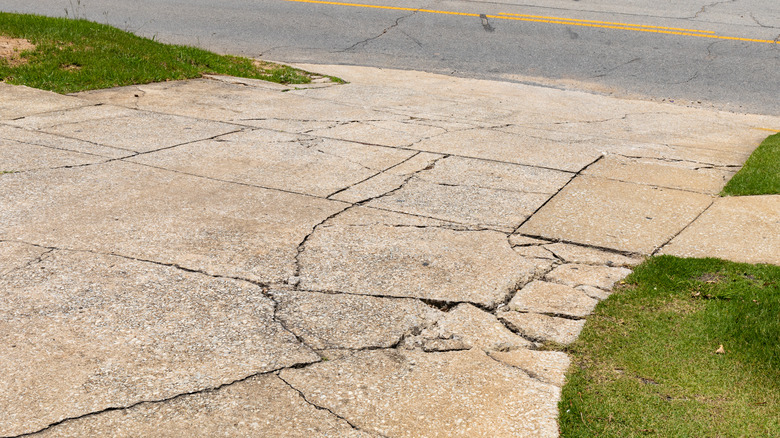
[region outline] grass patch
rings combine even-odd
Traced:
[[[780,194],[780,133],[770,136],[754,151],[740,171],[730,180],[721,193],[722,196],[738,196],[772,194]]]
[[[563,437],[780,437],[780,266],[738,264],[715,259],[684,259],[663,255],[649,260],[637,268],[616,293],[598,305],[578,340],[567,349],[573,356],[573,365],[562,395],[560,425]],[[724,353],[717,353],[722,344]]]
[[[8,83],[22,85],[64,93],[136,84],[196,78],[204,74],[222,74],[289,84],[303,84],[311,82],[314,75],[294,68],[233,56],[224,56],[192,47],[164,44],[126,32],[110,26],[87,21],[0,12],[0,36],[32,44],[35,48],[24,46],[7,56],[0,56],[0,80]]]

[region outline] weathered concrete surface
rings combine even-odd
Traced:
[[[204,436],[257,437],[269,436],[289,438],[331,436],[355,438],[375,437],[375,435],[356,430],[345,421],[306,402],[300,393],[272,374],[252,377],[217,390],[181,396],[168,401],[152,403],[143,403],[125,410],[113,410],[69,421],[41,433],[41,437],[80,436],[91,436],[97,431],[104,431],[115,437],[128,437],[151,436],[161,437]]]
[[[748,263],[766,263],[780,265],[780,196],[773,195],[763,196],[733,197],[720,198],[698,219],[667,245],[661,249],[660,253],[687,257],[715,257]]]
[[[298,245],[320,221],[345,208],[344,203],[205,179],[121,161],[115,162],[75,169],[64,169],[1,175],[0,204],[14,207],[0,209],[0,239],[20,240],[58,248],[92,250],[181,266],[188,269],[264,282],[280,282],[294,275]]]
[[[409,299],[384,298],[360,295],[274,290],[270,292],[278,304],[276,316],[288,329],[302,339],[309,346],[317,350],[338,349],[388,348],[396,345],[405,335],[425,329],[445,314],[419,300]]]
[[[400,350],[360,352],[342,359],[320,363],[303,369],[282,370],[280,377],[299,390],[314,404],[328,409],[345,418],[363,430],[376,432],[384,436],[405,437],[501,437],[514,436],[535,437],[554,436],[557,432],[555,406],[559,391],[557,387],[532,379],[522,371],[495,361],[479,350],[433,353]]]
[[[148,400],[160,400],[233,382],[251,375],[320,360],[317,355],[274,320],[274,302],[264,296],[263,289],[251,283],[217,278],[150,263],[86,252],[56,251],[22,269],[17,269],[0,277],[0,403],[4,413],[0,418],[0,431],[5,436],[37,431],[51,423],[112,407],[122,407]]]
[[[716,112],[523,85],[334,65],[323,69],[352,83],[298,89],[255,81],[215,78],[128,87],[63,96],[0,83],[0,173],[0,193],[0,372],[0,436],[45,430],[53,436],[138,435],[351,436],[557,436],[557,404],[568,360],[563,353],[537,350],[540,342],[571,343],[582,329],[587,313],[632,267],[672,239],[663,250],[731,256],[774,254],[777,204],[770,198],[744,202],[745,207],[712,197],[767,133],[757,128],[780,127],[780,119]],[[725,249],[710,242],[738,236],[748,249]],[[747,218],[720,230],[721,218]]]

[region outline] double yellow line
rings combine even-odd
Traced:
[[[559,17],[529,15],[505,13],[500,13],[496,15],[486,15],[475,13],[468,13],[425,9],[338,2],[315,0],[286,0],[284,1],[318,4],[390,10],[407,11],[459,16],[482,17],[498,19],[566,25],[599,28],[677,35],[716,39],[742,41],[775,44],[780,44],[779,40],[770,40],[716,35],[713,31],[635,24],[614,22],[574,19]]]

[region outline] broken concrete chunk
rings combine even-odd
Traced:
[[[598,300],[603,300],[607,298],[612,294],[612,290],[606,290],[591,286],[584,285],[582,286],[578,286],[574,288],[580,291],[591,297]]]
[[[342,348],[346,349],[377,348],[385,348],[395,345],[407,333],[423,330],[445,313],[414,299],[384,298],[362,295],[272,290],[271,294],[277,303],[276,317],[291,331],[301,338],[311,347],[318,350]]]
[[[498,318],[505,323],[513,330],[519,333],[525,337],[539,342],[550,341],[565,345],[575,342],[585,323],[585,320],[574,320],[531,313],[525,313],[510,311],[508,312],[498,312]]]
[[[214,390],[185,395],[163,402],[143,403],[127,409],[112,410],[64,422],[41,433],[42,437],[80,436],[85,437],[96,436],[129,437],[150,436],[172,438],[202,436],[241,436],[298,438],[304,436],[333,436],[355,438],[367,438],[375,435],[353,429],[347,422],[306,402],[297,391],[291,388],[275,375],[261,375]]]
[[[509,331],[496,317],[469,304],[460,304],[446,314],[433,326],[423,331],[419,337],[424,340],[439,339],[445,339],[455,336],[462,340],[468,349],[475,347],[487,351],[506,351],[530,346],[531,342]]]
[[[556,351],[540,351],[525,349],[518,349],[516,350],[501,352],[494,352],[488,353],[491,357],[507,364],[521,369],[527,373],[532,377],[551,384],[561,387],[565,384],[565,375],[570,363],[570,359],[565,353]]]
[[[533,281],[525,286],[513,297],[508,306],[510,310],[525,312],[543,313],[579,317],[583,317],[589,315],[598,302],[584,293],[569,286],[541,281]]]
[[[608,290],[612,288],[616,282],[624,278],[632,272],[630,269],[617,267],[597,266],[578,264],[565,264],[555,268],[545,276],[545,280],[574,287],[584,285],[592,286]]]
[[[637,265],[642,262],[642,257],[633,257],[589,247],[563,243],[544,244],[544,248],[550,251],[558,257],[567,262],[574,263],[612,266],[613,267],[632,267]]]
[[[325,408],[346,419],[360,429],[394,437],[548,437],[557,435],[557,405],[561,392],[557,387],[531,378],[520,370],[495,361],[478,349],[437,353],[402,350],[384,350],[362,351],[341,359],[319,363],[304,368],[282,370],[280,377],[302,392],[311,403]]]

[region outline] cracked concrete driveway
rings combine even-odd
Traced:
[[[350,84],[296,89],[254,81],[216,77],[98,91],[66,96],[0,83],[0,436],[62,436],[468,436],[557,436],[557,403],[569,361],[564,353],[539,349],[548,342],[571,343],[594,307],[644,256],[656,253],[714,255],[738,260],[780,263],[778,197],[723,201],[715,195],[779,119],[696,109],[515,84],[454,78],[421,73],[333,66],[315,68],[346,78]]]

